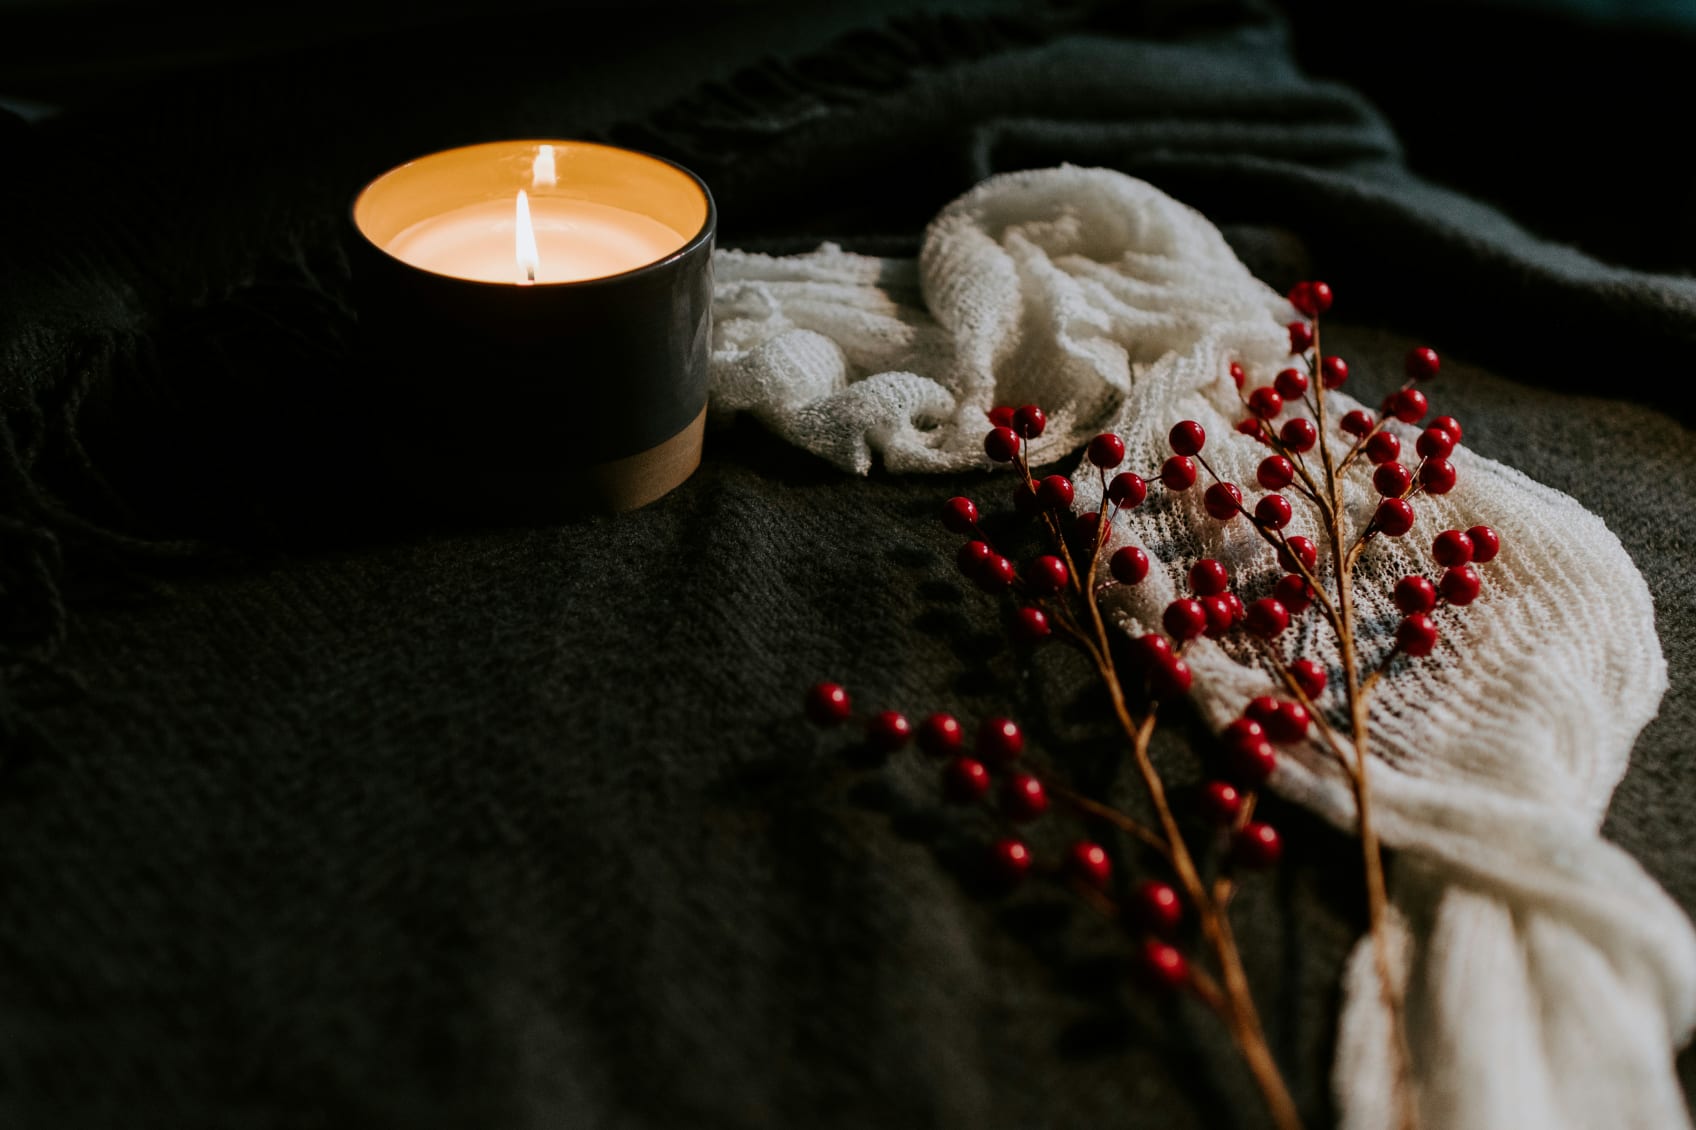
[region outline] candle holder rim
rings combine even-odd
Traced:
[[[687,256],[714,238],[717,224],[716,200],[705,180],[686,166],[662,156],[633,148],[580,139],[542,138],[508,138],[432,151],[396,164],[370,180],[354,196],[348,207],[348,221],[360,239],[385,257],[410,269],[466,286],[503,291],[555,291],[562,288],[585,288],[624,282],[661,269]],[[589,279],[537,282],[519,288],[510,283],[465,278],[437,271],[400,259],[370,237],[358,222],[357,212],[360,202],[377,183],[397,170],[437,154],[463,149],[527,144],[583,146],[634,154],[673,168],[690,179],[702,194],[706,204],[706,213],[701,225],[679,248],[659,259],[625,271]]]

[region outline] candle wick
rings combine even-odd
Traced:
[[[526,269],[527,281],[531,283],[535,283],[536,277],[534,266],[527,266]]]

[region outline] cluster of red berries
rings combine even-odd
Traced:
[[[941,789],[948,802],[964,805],[992,802],[1002,822],[1020,826],[1041,818],[1050,806],[1050,796],[1040,777],[1019,767],[1026,745],[1022,730],[1011,718],[984,718],[969,749],[966,729],[952,714],[934,713],[915,724],[898,711],[878,711],[863,720],[866,740],[874,750],[890,755],[913,743],[925,754],[941,762]],[[1126,910],[1147,933],[1141,952],[1144,973],[1162,985],[1178,986],[1188,979],[1188,959],[1169,941],[1186,918],[1182,896],[1172,884],[1149,878],[1131,890]],[[1006,834],[989,845],[986,863],[992,877],[1006,890],[1021,883],[1037,870],[1049,871],[1097,891],[1108,892],[1115,876],[1112,859],[1104,845],[1087,839],[1073,840],[1056,863],[1043,868],[1023,838]],[[804,709],[815,723],[827,726],[842,725],[854,718],[851,697],[841,685],[825,682],[809,688]],[[1260,826],[1249,821],[1235,832],[1236,856],[1249,866],[1268,866],[1277,859],[1277,834],[1266,840]],[[1200,809],[1206,818],[1230,828],[1236,824],[1243,798],[1229,785],[1215,784],[1205,791]]]
[[[1188,593],[1167,604],[1160,628],[1131,641],[1131,673],[1155,700],[1186,694],[1193,679],[1182,652],[1192,641],[1240,632],[1270,644],[1316,603],[1331,604],[1318,585],[1318,548],[1308,537],[1287,532],[1295,514],[1287,490],[1320,506],[1321,487],[1304,458],[1320,444],[1323,392],[1344,386],[1350,369],[1342,357],[1318,354],[1316,325],[1301,320],[1288,326],[1291,351],[1305,368],[1284,367],[1268,385],[1247,389],[1248,373],[1236,362],[1229,370],[1248,415],[1234,429],[1271,449],[1255,470],[1262,495],[1246,504],[1242,488],[1219,477],[1204,454],[1209,439],[1200,422],[1181,420],[1168,433],[1169,454],[1153,474],[1122,470],[1127,446],[1116,434],[1099,434],[1087,444],[1086,459],[1101,475],[1103,513],[1073,514],[1073,481],[1060,474],[1032,478],[1026,445],[1044,433],[1047,417],[1038,405],[993,408],[983,448],[991,460],[1017,466],[1013,508],[1024,517],[1045,517],[1056,544],[1020,567],[994,549],[980,527],[978,506],[965,496],[948,499],[940,516],[947,529],[965,538],[955,558],[960,572],[985,592],[1015,596],[1011,632],[1021,644],[1037,645],[1060,630],[1082,632],[1066,601],[1068,590],[1092,602],[1083,573],[1096,577],[1102,548],[1118,514],[1144,504],[1153,485],[1178,494],[1194,488],[1204,470],[1211,481],[1201,497],[1207,515],[1224,524],[1241,517],[1274,551],[1281,573],[1267,595],[1245,601],[1221,561],[1200,559],[1187,572]],[[1200,814],[1230,834],[1230,862],[1246,869],[1273,867],[1283,852],[1278,830],[1252,816],[1254,795],[1277,769],[1277,747],[1307,741],[1328,674],[1311,659],[1285,665],[1292,697],[1257,696],[1224,731],[1216,771],[1201,789]],[[1412,469],[1402,462],[1402,443],[1388,423],[1418,424],[1430,406],[1418,385],[1436,376],[1442,363],[1434,350],[1420,346],[1406,356],[1406,383],[1383,401],[1377,414],[1351,410],[1336,423],[1351,445],[1339,462],[1325,464],[1339,476],[1357,462],[1370,466],[1380,501],[1360,538],[1405,536],[1416,522],[1412,499],[1450,492],[1457,477],[1449,458],[1463,436],[1453,417],[1438,416],[1416,437]],[[998,785],[1000,817],[1013,825],[1039,818],[1050,802],[1041,778],[1017,768],[1024,737],[1005,717],[985,720],[969,753],[959,721],[943,713],[929,716],[915,728],[899,713],[883,712],[866,720],[867,739],[874,748],[891,753],[915,737],[922,751],[945,761],[941,779],[946,797],[959,803],[982,803]],[[1436,582],[1418,575],[1402,578],[1391,596],[1402,614],[1390,655],[1429,656],[1438,637],[1431,613],[1441,605],[1466,606],[1480,595],[1478,565],[1494,559],[1501,545],[1494,530],[1479,526],[1441,532],[1432,543],[1432,558],[1446,570]],[[1172,886],[1152,880],[1138,888],[1136,911],[1151,933],[1143,956],[1157,980],[1176,985],[1187,977],[1184,956],[1163,938],[1183,917],[1183,902]],[[1076,881],[1104,890],[1113,870],[1100,844],[1082,841],[1068,849],[1064,866]],[[1017,838],[1002,838],[991,847],[991,867],[1007,884],[1022,880],[1034,865],[1029,848]],[[1143,548],[1124,545],[1105,560],[1109,583],[1136,585],[1146,580],[1152,563]],[[821,683],[809,693],[808,711],[819,723],[843,722],[852,714],[845,690]],[[1288,300],[1305,317],[1316,320],[1333,303],[1331,288],[1315,280],[1292,287]],[[1311,417],[1289,412],[1306,403]]]
[[[1400,538],[1411,530],[1416,516],[1411,500],[1419,494],[1441,495],[1453,490],[1457,476],[1449,457],[1462,438],[1462,426],[1451,416],[1436,416],[1418,437],[1414,446],[1418,461],[1411,469],[1403,463],[1401,438],[1384,428],[1392,418],[1408,425],[1422,421],[1429,410],[1428,397],[1416,386],[1437,376],[1442,362],[1436,351],[1424,346],[1411,349],[1405,360],[1406,383],[1383,399],[1376,416],[1361,409],[1345,413],[1337,426],[1354,441],[1343,465],[1363,456],[1374,468],[1372,484],[1382,498],[1367,531]],[[1307,400],[1311,377],[1317,377],[1328,391],[1340,388],[1348,381],[1349,365],[1340,356],[1309,357],[1316,336],[1310,322],[1300,321],[1288,325],[1291,354],[1304,360],[1308,372],[1292,366],[1279,371],[1272,384],[1243,392],[1248,377],[1241,364],[1233,363],[1229,369],[1248,414],[1235,428],[1278,452],[1261,463],[1257,477],[1267,490],[1279,491],[1295,480],[1299,458],[1314,447],[1320,438],[1314,419],[1294,415],[1275,428],[1273,424],[1289,406]],[[1331,289],[1322,282],[1299,282],[1287,295],[1293,306],[1312,319],[1330,309]]]
[[[1464,531],[1450,529],[1438,534],[1432,545],[1432,558],[1446,570],[1436,583],[1423,576],[1415,574],[1404,577],[1394,587],[1392,599],[1403,615],[1395,634],[1396,647],[1406,654],[1417,657],[1429,656],[1438,639],[1438,629],[1430,614],[1440,606],[1466,606],[1476,599],[1481,589],[1481,578],[1474,565],[1487,563],[1495,558],[1500,548],[1500,537],[1491,527],[1479,525]]]

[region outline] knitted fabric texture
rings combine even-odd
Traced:
[[[1403,539],[1377,538],[1359,564],[1359,630],[1367,663],[1386,651],[1397,617],[1388,595],[1397,577],[1433,569],[1425,548],[1437,530],[1489,523],[1504,539],[1476,604],[1440,616],[1441,642],[1430,659],[1400,662],[1372,699],[1372,785],[1381,837],[1395,852],[1391,878],[1393,971],[1402,984],[1422,1123],[1461,1130],[1690,1126],[1672,1060],[1696,1020],[1696,938],[1683,914],[1633,860],[1596,831],[1637,735],[1654,714],[1667,682],[1647,587],[1615,537],[1576,501],[1461,447],[1453,456],[1460,484],[1447,496],[1418,498],[1415,531]],[[1207,428],[1209,460],[1225,479],[1249,485],[1265,449],[1230,430],[1242,413],[1227,365],[1239,359],[1259,384],[1287,362],[1288,303],[1248,273],[1207,219],[1148,185],[1113,171],[1067,167],[993,177],[944,209],[930,225],[918,263],[851,256],[833,247],[786,259],[724,251],[719,257],[712,404],[719,415],[749,411],[786,438],[846,470],[939,471],[981,466],[985,411],[997,403],[1041,402],[1050,415],[1032,462],[1055,460],[1106,428],[1126,439],[1129,469],[1158,468],[1170,424],[1189,417]],[[1266,594],[1278,574],[1267,548],[1240,520],[1223,525],[1205,516],[1199,491],[1163,494],[1116,522],[1111,545],[1142,544],[1162,564],[1142,586],[1109,588],[1103,606],[1123,631],[1149,631],[1195,558],[1213,556],[1230,566],[1246,599]],[[1348,970],[1333,1082],[1345,1127],[1361,1130],[1392,1126],[1388,1029],[1368,938],[1361,940]],[[1247,650],[1203,640],[1189,654],[1201,711],[1220,727],[1270,683]],[[1271,787],[1345,828],[1354,823],[1353,797],[1340,766],[1313,743],[1285,755]],[[1339,655],[1317,616],[1305,619],[1288,652],[1320,660],[1340,686]],[[1354,528],[1363,527],[1377,499],[1359,471],[1344,491]],[[1076,475],[1076,509],[1098,509],[1101,481],[1087,464]],[[1318,534],[1300,503],[1290,533]],[[1333,421],[1356,403],[1332,393]],[[1395,424],[1407,445],[1418,430]]]

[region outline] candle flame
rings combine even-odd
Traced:
[[[533,162],[532,175],[532,187],[537,189],[545,187],[555,187],[557,182],[554,145],[542,144]]]
[[[534,283],[539,266],[539,254],[532,224],[527,193],[520,188],[516,196],[515,255],[520,284]]]

